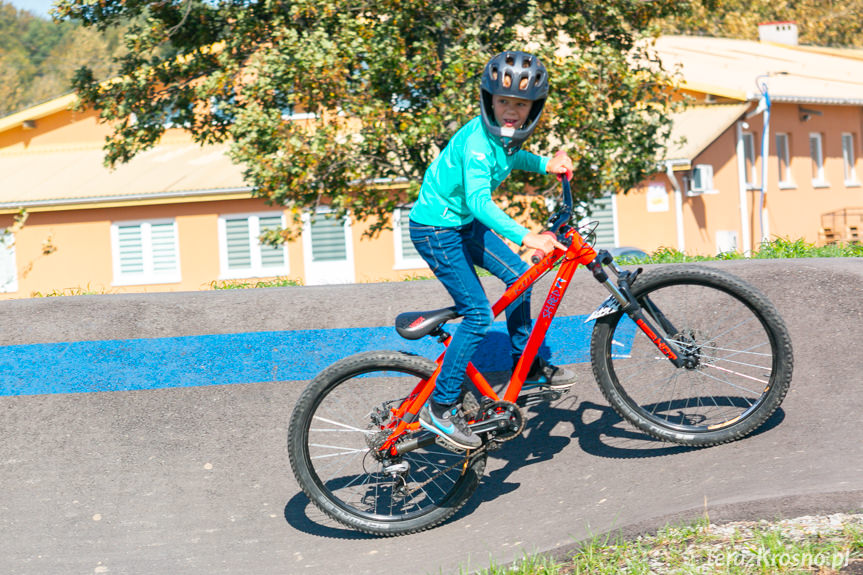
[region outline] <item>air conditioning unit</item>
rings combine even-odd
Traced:
[[[689,188],[687,192],[687,196],[697,196],[706,193],[710,193],[714,191],[713,184],[713,169],[711,165],[703,164],[699,164],[692,167],[692,174],[689,183]]]

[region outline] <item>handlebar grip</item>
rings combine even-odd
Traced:
[[[535,264],[539,263],[546,255],[545,251],[538,249],[536,249],[531,257],[531,263]],[[549,235],[556,238],[555,234],[552,232],[547,230],[541,233],[544,235]]]
[[[563,181],[564,176],[568,183],[572,178],[573,173],[571,169],[567,169],[565,173],[556,175],[558,181]],[[565,155],[565,151],[560,150],[556,152],[555,157]]]

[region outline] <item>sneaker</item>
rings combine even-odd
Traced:
[[[469,428],[457,404],[450,406],[439,405],[430,399],[422,408],[419,415],[419,421],[421,426],[451,443],[461,449],[478,449],[482,444],[482,439]]]
[[[537,356],[525,380],[524,385],[533,387],[538,386],[553,390],[562,390],[567,389],[575,383],[576,379],[575,373],[568,369],[550,364],[546,360]]]

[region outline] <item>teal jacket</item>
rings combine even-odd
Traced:
[[[444,227],[455,227],[470,223],[475,218],[502,236],[520,245],[528,230],[516,222],[494,203],[491,194],[506,178],[514,168],[544,174],[549,159],[521,150],[510,156],[506,155],[504,148],[486,134],[480,117],[476,117],[463,126],[454,136],[425,173],[418,199],[410,213],[410,218],[420,224]]]

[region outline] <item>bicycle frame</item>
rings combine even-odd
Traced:
[[[603,265],[610,264],[619,278],[622,272],[614,265],[610,256],[602,250],[597,252],[576,229],[567,225],[570,216],[571,198],[568,180],[562,179],[566,208],[554,219],[550,227],[561,242],[569,247],[564,251],[559,248],[546,254],[505,291],[492,307],[493,316],[497,317],[512,303],[556,265],[561,263],[538,317],[535,321],[524,351],[501,398],[472,363],[468,364],[466,375],[481,394],[495,401],[516,402],[528,373],[544,340],[551,323],[579,265],[587,267],[598,281],[606,287],[621,310],[628,314],[654,344],[677,368],[688,365],[676,345],[666,339],[661,332],[675,333],[674,327],[659,313],[655,314],[662,325],[662,330],[657,330],[644,315],[625,283],[618,287],[603,270]],[[403,433],[419,429],[418,414],[432,393],[443,362],[445,351],[436,359],[437,367],[428,380],[421,380],[397,408],[392,409],[395,428],[380,450],[389,450],[396,454],[396,443]],[[448,346],[452,338],[449,334],[443,333],[443,345]],[[411,449],[402,447],[399,451]]]
[[[513,302],[542,277],[563,257],[563,262],[555,277],[539,316],[535,321],[523,353],[517,364],[502,399],[513,403],[518,396],[530,369],[572,278],[579,265],[587,265],[596,258],[596,252],[574,228],[566,231],[570,244],[567,250],[556,249],[524,273],[492,306],[492,313],[496,318]],[[395,442],[405,431],[420,428],[417,420],[420,410],[432,393],[443,361],[445,350],[437,359],[437,368],[430,378],[419,382],[405,400],[393,413],[398,424],[382,448],[385,450],[392,447]],[[480,393],[496,401],[501,399],[484,377],[471,362],[467,368],[467,376]],[[443,342],[444,346],[448,346],[453,337],[447,334]]]

